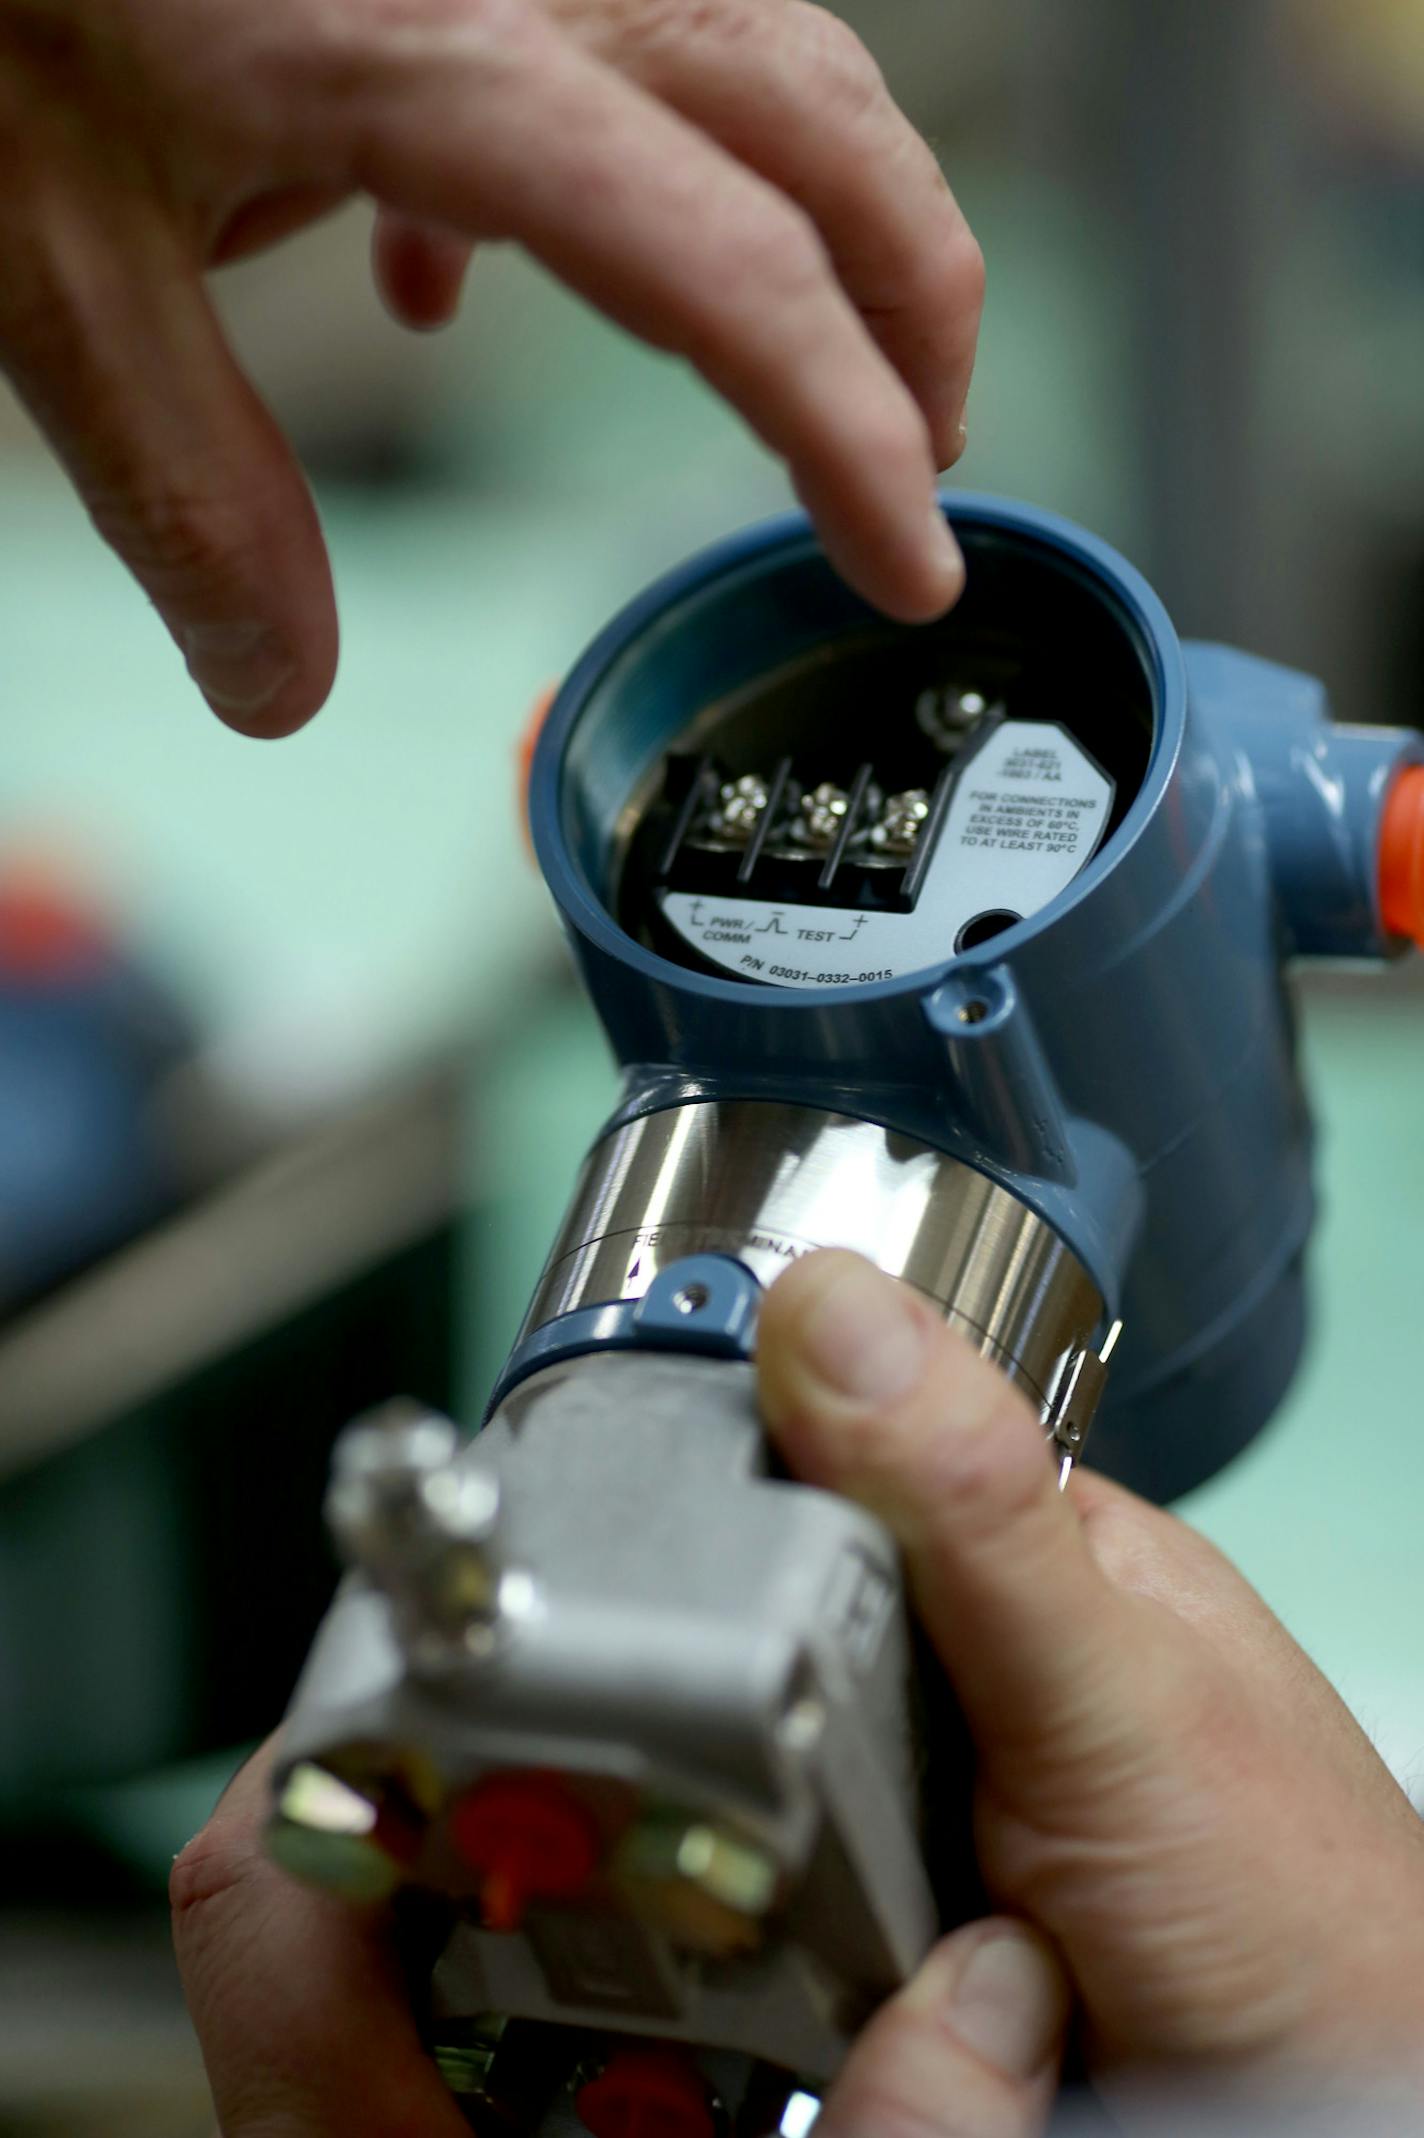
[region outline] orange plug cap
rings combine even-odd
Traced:
[[[93,910],[42,864],[8,864],[0,875],[0,979],[25,983],[67,982],[85,979],[102,969],[114,953],[110,934]]]
[[[673,2048],[651,2047],[620,2050],[611,2057],[604,2071],[581,2088],[577,2097],[577,2112],[592,2138],[714,2138],[715,2126],[706,2085],[689,2053]]]
[[[451,1847],[482,1880],[481,1898],[486,1929],[508,1931],[518,1930],[530,1901],[574,1898],[586,1886],[598,1862],[600,1840],[589,1812],[556,1777],[536,1774],[501,1774],[481,1782],[452,1809],[448,1823]]]
[[[1379,893],[1382,924],[1391,935],[1409,938],[1424,949],[1424,766],[1414,766],[1404,770],[1396,780],[1385,803],[1381,827],[1379,862]]]
[[[532,840],[529,821],[529,795],[533,762],[546,717],[557,695],[559,685],[550,683],[536,698],[530,710],[516,747],[519,817],[526,844],[532,855]]]

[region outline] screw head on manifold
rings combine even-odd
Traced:
[[[401,1881],[404,1867],[383,1829],[380,1803],[372,1796],[316,1762],[303,1762],[292,1768],[281,1788],[262,1840],[267,1856],[294,1877],[355,1903],[373,1904],[389,1898]]]
[[[708,1819],[657,1811],[639,1822],[622,1838],[615,1867],[615,1878],[634,1912],[666,1929],[679,1944],[721,1956],[754,1949],[762,1940],[764,1923],[780,1898],[784,1884],[783,1867],[765,1847]]]
[[[496,1543],[500,1512],[499,1484],[493,1475],[461,1454],[460,1436],[451,1421],[412,1403],[390,1404],[353,1422],[337,1442],[325,1508],[328,1523],[343,1558],[391,1596],[400,1628],[412,1639],[427,1635],[448,1638],[492,1624],[499,1611],[500,1566]]]

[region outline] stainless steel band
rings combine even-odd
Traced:
[[[1005,1189],[970,1167],[870,1122],[779,1102],[702,1100],[642,1116],[613,1131],[594,1147],[526,1318],[524,1334],[574,1309],[641,1296],[662,1267],[693,1253],[718,1253],[740,1259],[766,1284],[803,1251],[826,1246],[851,1247],[915,1286],[1035,1400],[1051,1426],[1063,1415],[1068,1396],[1081,1441],[1102,1376],[1092,1344],[1105,1304],[1084,1269],[1053,1230]]]

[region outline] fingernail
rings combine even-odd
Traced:
[[[931,509],[930,542],[930,556],[937,575],[956,591],[962,586],[965,576],[965,568],[962,554],[941,508],[936,504]]]
[[[178,634],[190,674],[212,706],[220,712],[242,716],[262,712],[298,671],[287,645],[265,625],[254,623],[192,625]]]
[[[926,1349],[927,1331],[911,1297],[889,1278],[857,1258],[847,1256],[828,1269],[823,1289],[801,1326],[803,1360],[813,1375],[838,1394],[866,1400],[890,1400],[906,1392],[917,1378]]]
[[[1058,2047],[1068,2016],[1069,1995],[1062,1971],[1044,1944],[1024,1931],[1007,1929],[984,1939],[961,1964],[953,1980],[935,1982],[936,1960],[923,1971],[911,1994],[943,2013],[957,2038],[981,2061],[1014,2079],[1029,2079],[1041,2070]],[[952,1947],[945,1949],[943,1965],[952,1965]]]

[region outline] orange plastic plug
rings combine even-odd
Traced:
[[[1397,778],[1386,801],[1381,827],[1379,858],[1380,912],[1385,929],[1394,936],[1407,937],[1424,949],[1424,766],[1409,767]]]
[[[545,720],[560,687],[552,682],[539,693],[530,709],[516,746],[519,820],[526,848],[532,859],[533,849],[529,817],[529,791],[534,757]]]

